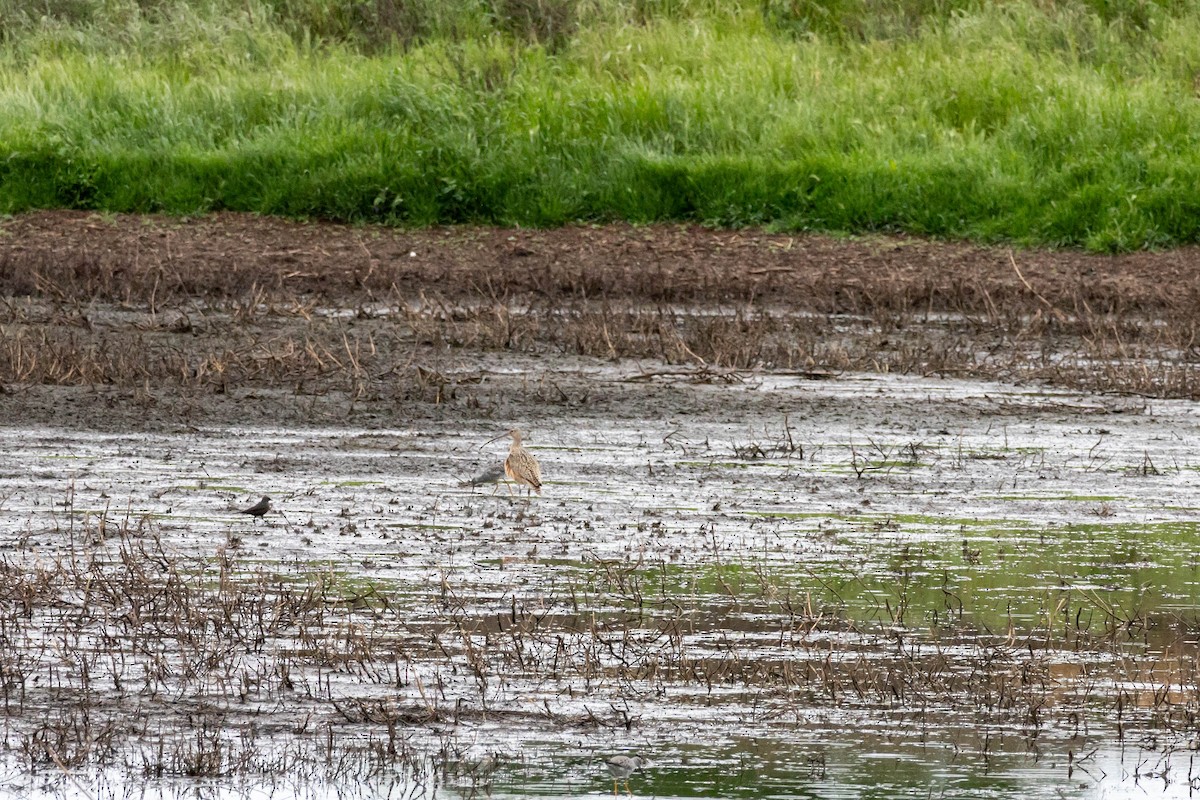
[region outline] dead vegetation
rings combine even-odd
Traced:
[[[23,771],[64,771],[113,765],[143,776],[235,779],[285,772],[323,783],[350,769],[385,769],[430,790],[445,782],[471,792],[508,779],[517,754],[469,755],[471,747],[445,731],[471,732],[483,723],[516,725],[528,730],[631,731],[642,725],[639,709],[650,698],[668,696],[678,709],[734,702],[753,709],[753,724],[783,724],[815,709],[871,715],[930,729],[960,717],[987,726],[1014,726],[1033,739],[1047,726],[1085,732],[1090,724],[1152,731],[1184,741],[1194,729],[1200,698],[1200,673],[1192,656],[1146,656],[1130,634],[1147,621],[1070,591],[1049,597],[1045,627],[996,633],[973,630],[950,599],[935,625],[909,626],[902,579],[895,597],[881,601],[876,618],[855,620],[794,593],[761,570],[716,578],[719,591],[682,593],[668,580],[666,564],[597,561],[554,589],[479,596],[453,573],[418,591],[327,571],[296,574],[240,562],[234,550],[220,546],[213,558],[186,557],[169,549],[150,520],[99,516],[55,532],[53,549],[13,549],[0,560],[0,670],[5,751],[16,754]],[[1073,605],[1088,612],[1060,624]]]
[[[662,308],[638,310],[581,302],[566,308],[497,305],[448,309],[444,301],[417,303],[399,299],[384,309],[349,320],[282,312],[277,308],[259,313],[266,319],[250,321],[221,309],[191,310],[183,327],[181,313],[156,330],[153,320],[126,313],[121,320],[103,320],[103,310],[86,326],[63,324],[58,309],[45,314],[25,313],[0,325],[0,380],[7,384],[206,388],[223,393],[231,387],[283,389],[301,394],[337,390],[368,400],[392,396],[446,403],[479,378],[469,370],[446,369],[463,351],[502,351],[578,355],[609,359],[652,359],[714,375],[770,371],[822,373],[857,371],[1035,381],[1076,389],[1119,392],[1157,397],[1193,397],[1198,395],[1196,356],[1187,327],[1169,321],[1146,320],[1140,327],[1129,318],[1098,333],[1095,320],[1056,324],[1042,318],[903,322],[892,315],[872,320],[800,315],[757,309],[696,313]]]
[[[106,386],[137,390],[272,388],[302,395],[338,391],[363,400],[469,401],[475,375],[457,368],[455,354],[477,351],[571,354],[607,359],[649,359],[719,375],[757,370],[825,372],[867,371],[1044,382],[1065,387],[1165,397],[1196,397],[1200,282],[1182,253],[1104,257],[1067,253],[1021,253],[900,240],[846,242],[688,229],[574,229],[540,232],[449,230],[399,233],[225,216],[184,223],[55,213],[9,220],[0,249],[0,384]]]
[[[1063,387],[1167,397],[1197,396],[1195,319],[1074,317],[1060,320],[1017,312],[934,317],[876,309],[871,317],[827,315],[764,307],[711,308],[631,307],[610,301],[530,299],[453,305],[446,298],[392,295],[370,308],[347,309],[347,313],[314,312],[314,299],[296,296],[258,304],[176,307],[155,312],[119,310],[95,302],[85,313],[45,299],[10,300],[0,312],[0,380],[7,384],[205,388],[224,393],[231,387],[283,389],[301,394],[338,390],[366,400],[393,397],[441,402],[456,399],[478,376],[452,368],[457,353],[487,351],[581,355],[605,359],[651,359],[713,374],[758,371],[825,373],[861,371],[1039,381]]]

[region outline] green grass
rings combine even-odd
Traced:
[[[227,209],[293,216],[412,225],[467,222],[551,226],[577,221],[694,221],[711,225],[847,232],[904,231],[925,235],[1116,250],[1200,242],[1200,11],[1185,3],[1114,0],[986,3],[943,0],[769,0],[741,4],[694,0],[503,0],[453,4],[440,0],[212,0],[0,1],[0,212],[59,207],[182,214]]]

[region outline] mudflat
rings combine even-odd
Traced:
[[[852,240],[673,227],[398,231],[220,215],[193,220],[49,213],[14,218],[0,225],[0,405],[0,636],[6,789],[47,795],[68,784],[95,796],[171,795],[199,786],[250,797],[286,785],[291,796],[573,796],[612,790],[604,759],[619,752],[650,756],[631,788],[660,797],[777,795],[1047,797],[1155,791],[1180,798],[1193,789],[1194,709],[1200,701],[1196,473],[1194,251],[1100,257],[877,237]],[[522,497],[496,477],[514,426],[542,465],[543,495]],[[259,520],[237,512],[266,494],[273,507]]]

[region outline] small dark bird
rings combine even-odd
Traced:
[[[257,503],[247,508],[239,510],[237,513],[249,515],[259,519],[271,510],[271,502],[269,496],[263,496]]]

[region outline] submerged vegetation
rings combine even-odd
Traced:
[[[186,213],[228,209],[294,216],[413,225],[470,222],[549,226],[575,221],[693,221],[722,226],[765,225],[787,230],[894,231],[1112,250],[1200,241],[1200,147],[1200,11],[1188,3],[1150,0],[986,3],[963,0],[766,0],[728,4],[701,0],[343,0],[331,3],[308,0],[114,0],[104,3],[0,0],[0,211],[53,207]]]

